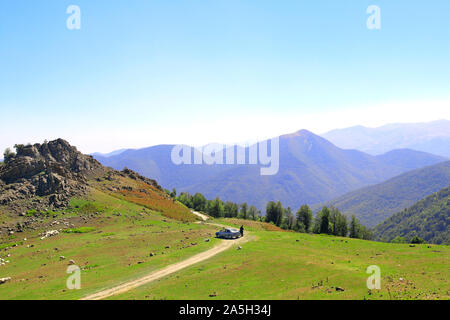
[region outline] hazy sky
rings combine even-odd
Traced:
[[[450,0],[411,1],[401,0],[291,0],[190,0],[112,0],[2,0],[0,7],[0,150],[17,143],[37,142],[62,137],[86,152],[105,152],[125,147],[143,147],[163,143],[205,144],[209,142],[235,142],[265,138],[305,128],[317,133],[358,124],[372,126],[395,122],[417,122],[450,118]],[[366,26],[368,6],[373,4],[381,8],[382,30],[369,30]],[[68,5],[78,5],[81,9],[81,30],[67,30]]]

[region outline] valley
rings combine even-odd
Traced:
[[[355,312],[342,300],[359,302],[363,310],[358,316],[382,311],[382,304],[395,304],[404,318],[422,307],[420,300],[430,300],[443,310],[450,299],[450,23],[450,1],[332,1],[189,1],[56,1],[9,1],[1,2],[0,19],[0,239],[0,301],[7,305],[3,310],[17,313],[13,306],[35,301],[45,307],[25,309],[33,313],[56,313],[44,305],[61,300],[71,304],[73,313],[86,318],[83,306],[92,305],[97,312],[127,311],[164,319],[286,319],[303,316],[308,311],[321,317],[354,316]],[[377,306],[366,305],[366,300],[377,300]]]
[[[241,215],[243,208],[236,218],[225,218],[220,211],[218,216],[209,215],[210,206],[221,205],[218,199],[206,202],[208,210],[193,211],[201,198],[192,198],[193,203],[183,204],[186,199],[160,187],[157,181],[144,177],[128,168],[118,171],[103,166],[91,157],[80,153],[66,141],[60,139],[42,144],[17,146],[17,153],[10,153],[0,168],[1,192],[0,216],[2,220],[0,233],[0,298],[19,300],[62,299],[66,300],[131,299],[155,300],[178,299],[267,299],[296,300],[329,299],[375,300],[449,299],[449,283],[445,271],[450,263],[450,246],[424,244],[386,243],[336,236],[322,233],[325,210],[315,218],[313,230],[283,229],[290,220],[285,211],[280,212],[283,224],[270,222],[269,217]],[[242,225],[245,229],[245,238],[237,240],[221,240],[214,236],[219,227],[230,226],[238,229]],[[381,269],[382,290],[366,289],[367,268],[374,265]],[[419,174],[432,178],[427,170],[437,170],[437,178],[448,162],[417,170]],[[68,286],[67,282],[73,275],[71,270],[79,270],[79,289]],[[298,217],[294,217],[294,223],[299,223]]]
[[[104,165],[120,170],[126,167],[158,181],[163,187],[193,194],[199,192],[209,199],[219,197],[226,201],[254,204],[258,209],[264,209],[268,201],[281,201],[286,207],[297,208],[304,204],[312,205],[328,201],[360,188],[382,182],[409,171],[444,162],[446,158],[412,150],[400,150],[392,151],[380,156],[372,156],[359,151],[340,149],[328,141],[306,130],[301,130],[295,133],[279,137],[279,172],[272,176],[261,176],[259,165],[252,164],[242,165],[177,165],[172,162],[171,155],[174,145],[164,145],[135,150],[128,150],[114,156],[107,157],[95,156]],[[223,151],[221,163],[225,163],[225,153]],[[240,150],[248,155],[251,150]]]
[[[323,205],[330,206],[334,206],[349,216],[354,215],[365,225],[369,227],[373,227],[387,219],[396,213],[408,208],[417,202],[439,190],[450,185],[450,163],[449,161],[411,171],[393,178],[381,183],[363,188],[349,193],[320,205],[316,205],[315,209],[320,209]]]

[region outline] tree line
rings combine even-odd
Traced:
[[[192,195],[184,191],[178,195],[176,189],[171,190],[173,191],[166,190],[166,193],[183,204],[187,207],[196,211],[204,212],[215,218],[236,218],[271,223],[285,230],[290,230],[302,233],[326,234],[344,237],[348,237],[369,240],[373,238],[371,231],[363,225],[360,222],[354,215],[350,220],[336,208],[332,207],[324,207],[314,216],[312,211],[308,205],[304,205],[299,208],[295,214],[290,207],[284,208],[280,201],[276,202],[270,201],[266,207],[266,214],[263,218],[261,211],[252,205],[250,207],[247,203],[239,204],[228,201],[225,202],[218,198],[212,200],[208,200],[200,193]]]
[[[239,204],[228,201],[224,202],[218,198],[211,200],[207,200],[200,192],[193,195],[186,192],[182,192],[177,196],[176,188],[171,191],[166,190],[166,193],[183,204],[187,207],[193,210],[206,213],[215,218],[235,218],[258,221],[264,221],[261,215],[261,211],[252,205],[250,207],[247,203]]]
[[[326,234],[344,237],[358,238],[368,240],[372,240],[372,234],[370,230],[360,223],[360,221],[353,215],[350,220],[336,208],[332,207],[324,207],[314,216],[312,211],[308,205],[302,205],[294,215],[290,207],[284,209],[280,201],[276,202],[268,202],[266,210],[265,222],[272,223],[286,230],[293,230],[302,233]]]

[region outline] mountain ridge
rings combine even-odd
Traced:
[[[395,214],[374,228],[374,235],[377,240],[390,241],[397,237],[403,237],[406,241],[410,241],[413,237],[417,236],[425,240],[427,243],[442,244],[450,245],[450,223],[447,221],[450,214],[450,186],[449,186],[419,201],[409,208]]]
[[[348,193],[342,196],[327,202],[317,205],[315,209],[319,209],[322,206],[334,206],[345,214],[349,215],[355,215],[361,222],[367,226],[372,227],[380,223],[394,214],[411,206],[418,201],[450,184],[450,161],[449,161],[410,171],[409,171],[379,184],[365,187]]]
[[[261,177],[259,173],[260,165],[174,165],[170,158],[173,145],[163,145],[135,150],[128,150],[119,155],[107,158],[95,157],[103,164],[119,170],[126,167],[159,181],[163,187],[193,193],[200,192],[210,199],[218,196],[222,199],[239,203],[246,202],[254,204],[260,209],[264,209],[267,202],[280,200],[287,206],[294,208],[306,203],[310,204],[323,202],[365,186],[378,183],[410,170],[444,161],[445,158],[412,150],[395,152],[395,156],[374,156],[355,150],[345,150],[337,147],[327,140],[305,129],[279,137],[280,157],[280,169],[277,175]],[[408,153],[404,158],[398,155],[403,153]],[[250,152],[248,146],[244,152]]]
[[[450,121],[444,119],[435,121],[420,123],[403,123],[389,124],[375,128],[371,128],[360,126],[332,130],[320,135],[340,147],[346,149],[356,149],[374,155],[379,155],[392,150],[406,148],[430,153],[450,158]]]

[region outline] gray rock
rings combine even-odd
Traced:
[[[22,146],[24,145],[17,145],[17,155],[3,164],[0,168],[0,204],[6,205],[20,199],[26,199],[38,196],[43,197],[50,196],[44,199],[44,203],[39,203],[41,209],[46,207],[52,209],[66,206],[70,197],[84,193],[86,189],[87,175],[97,170],[99,171],[103,170],[102,165],[90,156],[80,153],[66,141],[59,139],[48,143]],[[22,216],[27,216],[24,212],[18,208],[18,214]],[[49,203],[45,202],[47,198]]]
[[[11,277],[7,277],[5,278],[0,278],[0,285],[3,284],[4,284],[11,281]]]

